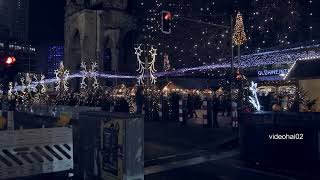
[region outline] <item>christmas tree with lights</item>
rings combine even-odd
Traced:
[[[233,37],[233,41],[234,45],[239,46],[243,45],[247,40],[246,35],[244,29],[244,27],[242,15],[239,11],[236,18],[236,23],[235,25]]]

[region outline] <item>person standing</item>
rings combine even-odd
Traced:
[[[238,106],[236,101],[233,99],[231,103],[231,112],[232,124],[232,128],[235,129],[239,127],[238,120],[238,116],[237,107],[238,109],[237,105]]]
[[[219,102],[219,98],[218,100],[215,96],[215,98],[213,98],[213,103],[212,108],[213,106],[212,110],[213,116],[213,127],[215,128],[219,128],[218,118],[219,108],[220,103]]]
[[[191,95],[192,103],[192,117],[195,116],[193,117],[198,118],[196,111],[197,106],[196,108],[197,104],[196,99],[194,95],[192,97]]]
[[[191,104],[193,104],[191,95],[189,94],[188,93],[187,100],[187,115],[188,113],[187,117],[192,118],[193,118],[193,112],[192,114],[193,105]]]

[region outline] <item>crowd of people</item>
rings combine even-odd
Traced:
[[[217,96],[219,97],[214,96],[212,99],[212,107],[213,111],[217,113],[221,113],[225,116],[230,116],[231,114],[231,101],[229,97],[223,96]],[[202,103],[200,96],[192,95],[189,94],[187,98],[188,117],[191,118],[198,117],[197,113],[196,115],[196,110],[201,109]]]

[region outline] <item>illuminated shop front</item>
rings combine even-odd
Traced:
[[[286,80],[285,77],[289,73],[291,65],[281,65],[283,66],[271,67],[262,67],[246,69],[244,73],[247,78],[247,81],[252,82],[257,82],[257,94],[259,98],[262,110],[267,111],[271,111],[274,104],[280,105],[282,111],[286,111],[290,110],[290,109],[293,104],[298,87],[296,80]]]

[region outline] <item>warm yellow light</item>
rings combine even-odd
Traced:
[[[244,44],[247,40],[246,35],[244,29],[243,19],[241,14],[239,11],[236,18],[236,23],[235,25],[233,37],[233,41],[234,45],[240,46],[240,45]]]

